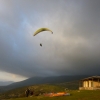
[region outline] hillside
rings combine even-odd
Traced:
[[[84,91],[70,90],[72,91],[67,91],[72,95],[68,96],[65,96],[53,97],[39,96],[34,96],[26,98],[27,97],[17,98],[12,98],[8,100],[100,100],[100,90],[96,91]]]
[[[39,96],[40,94],[54,92],[65,91],[66,87],[68,90],[73,90],[78,89],[79,81],[74,81],[72,82],[61,83],[53,84],[45,84],[35,85],[24,87],[19,88],[11,90],[8,91],[3,93],[0,95],[0,99],[5,99],[16,98],[25,97],[25,92],[26,88],[28,88],[32,91],[34,91],[34,95],[32,96]]]
[[[50,83],[48,84],[61,83],[73,81],[79,80],[88,76],[89,75],[85,75],[77,76],[79,75],[75,76],[61,76],[47,77],[34,77],[27,79],[26,80],[14,83],[7,86],[4,86],[0,87],[0,92],[2,92],[17,88],[27,86],[34,85],[43,84]]]

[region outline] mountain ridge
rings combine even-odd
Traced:
[[[91,75],[74,75],[72,76],[58,76],[44,77],[32,77],[22,81],[13,83],[9,85],[5,86],[0,86],[0,92],[7,91],[12,89],[19,88],[21,87],[34,85],[43,84],[52,83],[50,84],[55,83],[60,83],[74,81],[79,80],[83,78],[89,77]]]

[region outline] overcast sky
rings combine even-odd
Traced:
[[[0,0],[0,80],[6,80],[19,81],[33,76],[42,76],[63,75],[81,75],[85,74],[96,75],[100,74],[100,0]],[[52,34],[49,32],[42,32],[39,34],[35,36],[33,36],[34,32],[41,27],[46,27],[52,30],[54,34]],[[40,43],[44,44],[42,45],[44,46],[40,47]]]

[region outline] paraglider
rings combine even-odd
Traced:
[[[35,32],[33,35],[34,36],[41,32],[46,31],[48,31],[52,33],[53,35],[53,33],[50,29],[46,28],[41,28],[36,31]],[[41,48],[42,46],[42,44],[40,43]]]
[[[34,34],[34,36],[43,31],[50,31],[53,35],[53,33],[50,29],[46,28],[41,28],[37,30]]]

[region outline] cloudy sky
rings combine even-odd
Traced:
[[[83,74],[96,75],[100,74],[100,0],[0,0],[0,80],[13,81],[19,81],[30,77],[39,76],[65,75],[79,75]],[[42,32],[39,34],[35,36],[33,36],[34,32],[41,27],[46,27],[52,30],[54,34],[52,34],[49,32]],[[44,46],[40,47],[39,43],[40,45],[41,42]]]

